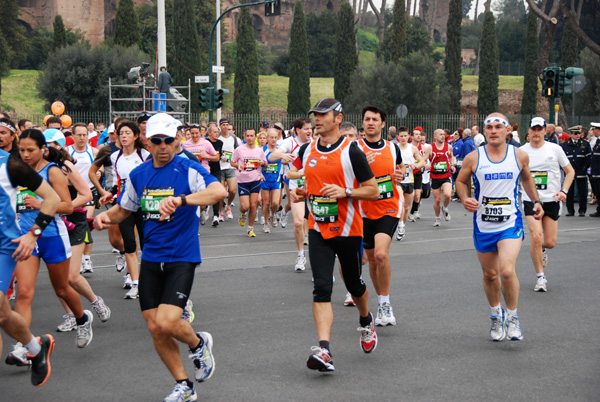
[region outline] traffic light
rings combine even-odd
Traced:
[[[222,88],[220,88],[215,91],[215,95],[214,99],[215,103],[214,105],[214,109],[218,109],[222,107],[224,102],[224,95],[228,95],[230,92],[229,90]]]
[[[573,77],[579,76],[584,74],[584,70],[581,68],[571,67],[567,67],[564,71],[560,71],[559,76],[557,95],[560,96],[569,95],[573,92],[572,81]]]
[[[543,89],[542,87],[543,92],[543,96],[548,98],[556,96],[557,84],[558,75],[559,71],[559,67],[548,67],[543,70],[543,77],[542,81]]]
[[[281,13],[281,1],[279,0],[275,0],[270,2],[265,3],[265,15],[266,17],[273,16],[279,16]]]
[[[205,110],[209,110],[210,103],[210,99],[209,90],[207,89],[200,89],[200,106]]]

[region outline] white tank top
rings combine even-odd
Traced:
[[[409,166],[414,163],[415,159],[412,150],[412,145],[407,143],[406,149],[403,150],[400,146],[398,146],[401,152],[402,162],[404,165],[405,172],[404,173],[403,179],[400,183],[407,184],[414,183],[413,169]]]
[[[485,147],[477,147],[478,157],[478,162],[474,177],[475,197],[480,204],[474,215],[474,232],[491,233],[500,232],[515,226],[523,228],[522,220],[518,202],[518,187],[521,170],[518,163],[514,146],[508,144],[506,155],[502,161],[496,163],[489,160]]]
[[[72,158],[76,161],[75,166],[78,171],[81,175],[87,184],[89,188],[95,187],[89,178],[88,173],[91,166],[94,160],[94,156],[93,149],[90,145],[86,145],[86,149],[84,151],[80,152],[76,150],[73,145],[67,146],[67,151]]]

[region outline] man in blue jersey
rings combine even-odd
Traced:
[[[529,169],[529,156],[523,151],[506,143],[509,123],[507,117],[499,113],[493,113],[484,120],[484,133],[488,143],[466,156],[456,183],[456,190],[466,210],[474,213],[474,243],[483,272],[484,289],[491,309],[492,324],[490,334],[493,341],[500,341],[504,339],[519,340],[523,338],[517,311],[519,283],[516,273],[516,264],[523,238],[523,224],[517,195],[520,177],[524,189],[533,204],[533,217],[538,220],[542,218],[544,211],[532,176]],[[475,187],[474,198],[468,195],[467,183],[469,183],[472,175]],[[501,306],[501,295],[505,296],[506,312]]]
[[[125,191],[118,205],[98,215],[94,222],[96,228],[103,229],[124,219],[131,213],[141,207],[144,221],[144,245],[139,284],[140,305],[156,350],[176,381],[175,389],[165,398],[165,402],[196,400],[195,386],[188,377],[181,361],[177,341],[187,344],[190,349],[190,357],[194,364],[196,381],[201,382],[211,377],[214,370],[214,362],[212,354],[212,336],[207,332],[195,332],[188,321],[183,320],[181,316],[191,291],[195,269],[201,262],[198,236],[199,218],[196,212],[199,205],[211,205],[225,198],[227,194],[223,186],[198,163],[184,158],[175,158],[177,146],[176,138],[179,122],[165,113],[158,113],[148,120],[146,133],[153,156],[153,160],[136,167],[131,173]]]
[[[14,158],[7,152],[0,150],[0,228],[0,295],[0,327],[11,337],[17,340],[27,349],[32,371],[31,380],[33,385],[40,386],[46,382],[51,373],[50,356],[54,348],[55,342],[53,336],[48,334],[36,338],[32,335],[24,318],[19,314],[12,310],[6,294],[12,280],[17,261],[27,260],[31,255],[42,232],[52,220],[60,201],[59,197],[50,186],[36,172],[20,159]],[[22,235],[17,220],[16,208],[19,189],[24,187],[39,196],[43,199],[39,212],[34,224],[26,234]],[[25,365],[30,363],[21,361],[11,362],[12,355],[8,355],[7,364]]]

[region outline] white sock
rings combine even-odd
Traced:
[[[513,310],[506,309],[508,310],[506,310],[507,314],[507,315],[511,315],[515,317],[518,317],[517,313],[517,309]]]
[[[403,221],[399,221],[398,226],[401,227],[405,227],[405,223]]]
[[[440,220],[440,216],[438,216],[440,215],[436,216],[435,220],[436,218],[436,220]]]
[[[537,278],[540,278],[545,276],[544,273],[545,272],[540,272],[542,273],[537,273]]]
[[[91,260],[91,259],[90,255],[83,255],[83,259],[87,261]]]
[[[491,310],[491,315],[501,316],[502,314],[502,309],[501,304],[497,304],[499,305],[495,306],[496,307],[490,306]]]
[[[303,249],[302,251],[298,251],[298,256],[300,257],[304,257],[305,255],[305,253]]]
[[[132,286],[136,286],[137,287],[139,283],[139,280],[135,280],[133,281],[132,282]]]
[[[24,345],[27,350],[33,355],[38,355],[41,350],[41,345],[37,339],[32,335],[32,338],[30,342],[26,345]]]
[[[379,305],[383,305],[385,303],[389,303],[389,295],[377,295]]]

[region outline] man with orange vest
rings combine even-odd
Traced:
[[[390,301],[391,268],[389,258],[389,247],[402,213],[400,200],[401,194],[397,187],[404,177],[404,169],[402,155],[399,146],[382,138],[381,133],[385,126],[386,112],[374,106],[366,106],[362,112],[366,138],[358,140],[358,146],[365,154],[375,177],[379,191],[379,198],[374,201],[361,201],[361,211],[363,219],[363,246],[368,258],[370,274],[378,299],[378,310],[375,320],[375,325],[379,326],[396,325],[396,320],[394,316]]]
[[[340,262],[346,287],[353,297],[360,315],[361,347],[365,353],[373,352],[377,344],[374,321],[368,305],[368,289],[361,278],[362,264],[363,222],[360,212],[359,200],[378,200],[380,192],[365,155],[358,148],[356,143],[341,135],[339,127],[343,119],[342,103],[334,99],[326,98],[319,101],[309,113],[314,113],[315,128],[319,136],[318,140],[302,146],[288,174],[288,178],[295,179],[304,173],[306,189],[299,187],[289,194],[293,203],[308,201],[309,217],[309,256],[314,280],[313,301],[313,312],[320,346],[314,346],[306,364],[309,369],[330,372],[334,370],[330,345],[330,337],[333,318],[331,299],[336,254]]]

